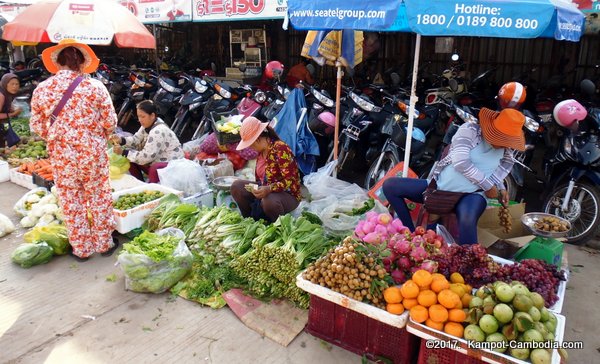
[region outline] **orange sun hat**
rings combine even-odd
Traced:
[[[525,119],[524,115],[519,111],[514,109],[508,108],[498,112],[485,108],[481,108],[479,115],[480,125],[483,136],[487,142],[494,146],[514,149],[520,151],[525,151],[525,141],[524,134],[522,129],[524,125]]]
[[[57,73],[60,67],[57,60],[58,56],[63,49],[69,47],[73,47],[81,51],[84,57],[84,62],[82,72],[85,73],[94,73],[100,62],[94,51],[87,45],[79,42],[73,39],[63,39],[56,45],[45,49],[42,53],[42,60],[46,68],[49,72],[54,74]]]
[[[251,116],[246,118],[243,122],[239,132],[242,140],[238,145],[236,149],[239,150],[245,149],[253,144],[267,127],[270,123],[263,123],[258,119]]]

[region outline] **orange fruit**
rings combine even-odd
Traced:
[[[444,332],[445,332],[456,337],[461,338],[463,337],[464,328],[463,328],[462,324],[455,322],[447,322],[444,326]]]
[[[438,302],[446,308],[449,309],[455,308],[460,300],[460,297],[454,292],[448,289],[446,289],[441,291],[438,295]]]
[[[386,310],[390,313],[398,315],[402,314],[405,310],[403,305],[400,303],[388,303],[386,306]]]
[[[420,323],[422,323],[426,321],[428,317],[428,309],[422,306],[418,305],[416,305],[410,309],[410,316],[413,321]]]
[[[450,277],[450,281],[453,283],[460,283],[464,284],[465,283],[464,279],[460,273],[456,272],[453,272]]]
[[[423,306],[425,307],[429,307],[437,303],[437,297],[436,293],[430,290],[424,290],[419,293],[419,294],[417,298],[418,303]]]
[[[466,294],[467,293],[463,285],[458,283],[453,283],[449,285],[449,289],[453,292],[456,293],[459,297],[460,298]]]
[[[397,304],[401,302],[403,298],[401,294],[400,288],[394,286],[388,288],[383,291],[383,295],[386,302],[389,303],[393,304]]]
[[[441,331],[443,331],[444,325],[444,323],[435,322],[429,318],[425,321],[425,325],[434,329]]]
[[[471,285],[467,284],[465,284],[465,291],[466,289],[467,293],[472,294],[473,292],[473,287]]]
[[[436,304],[429,307],[428,313],[429,311],[429,316],[433,321],[437,322],[442,323],[448,320],[448,310],[443,306],[439,304]]]
[[[463,307],[462,301],[459,298],[459,300],[454,308],[455,309],[462,309]]]
[[[469,307],[469,305],[473,296],[469,294],[465,294],[461,299],[461,300],[463,307]]]
[[[400,289],[402,297],[405,298],[415,298],[418,296],[419,292],[419,287],[415,282],[411,280],[407,280],[402,286]]]
[[[406,309],[410,309],[415,306],[418,305],[418,302],[416,298],[407,298],[403,299],[402,303],[405,308]]]
[[[413,275],[411,279],[420,287],[428,287],[432,282],[432,275],[428,271],[421,269],[416,271]]]
[[[461,323],[465,320],[467,316],[465,312],[461,309],[450,309],[448,312],[448,319],[449,321]]]
[[[443,274],[439,273],[433,273],[432,276],[432,280],[442,279],[446,280],[446,278]]]
[[[433,279],[432,283],[431,284],[431,290],[437,293],[438,293],[444,289],[450,289],[450,284],[446,279],[445,277],[443,278],[439,278]]]

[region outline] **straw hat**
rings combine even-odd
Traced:
[[[486,108],[482,108],[479,114],[480,125],[483,136],[487,142],[494,146],[509,148],[521,151],[525,151],[525,141],[524,134],[522,130],[525,120],[524,115],[517,110],[508,108],[498,112]]]
[[[73,47],[78,49],[84,55],[84,62],[82,72],[85,73],[91,73],[96,70],[100,62],[92,49],[88,45],[78,42],[73,39],[63,39],[56,45],[45,49],[42,53],[42,60],[47,70],[51,73],[57,73],[60,67],[57,61],[57,57],[62,50],[67,47]]]
[[[250,116],[246,118],[243,122],[239,132],[242,140],[238,145],[236,149],[239,150],[245,149],[253,144],[267,127],[269,123],[263,123],[255,117]]]

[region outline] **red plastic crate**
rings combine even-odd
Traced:
[[[418,364],[480,364],[484,362],[476,358],[474,358],[451,349],[426,348],[426,339],[421,339],[418,357]]]
[[[408,364],[413,362],[416,357],[420,339],[404,330],[381,322],[311,294],[307,332],[328,342],[360,355],[366,355],[370,360],[392,362],[398,364]]]

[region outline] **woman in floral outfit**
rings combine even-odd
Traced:
[[[273,223],[279,216],[293,211],[298,205],[301,198],[299,170],[293,154],[289,146],[280,140],[276,132],[266,123],[262,123],[254,117],[248,117],[244,121],[240,130],[241,142],[237,145],[238,150],[250,147],[259,153],[255,172],[259,187],[246,189],[250,181],[237,180],[231,185],[231,195],[238,205],[243,217],[265,218]]]
[[[55,75],[40,84],[35,90],[32,97],[30,127],[46,141],[65,222],[69,232],[69,241],[72,247],[72,255],[82,262],[95,252],[110,256],[117,247],[117,242],[112,239],[111,235],[114,229],[114,221],[111,188],[109,182],[109,165],[106,151],[108,138],[116,126],[117,119],[110,96],[103,84],[96,80],[84,75],[95,71],[100,62],[90,47],[67,38],[57,45],[44,50],[42,56],[45,67]],[[78,76],[83,78],[53,122],[51,116],[67,89]]]
[[[118,154],[122,154],[127,157],[131,163],[130,174],[143,181],[142,171],[148,174],[149,182],[154,183],[159,183],[157,169],[166,167],[169,161],[184,158],[184,153],[180,142],[175,134],[163,120],[158,118],[156,107],[153,102],[149,100],[141,101],[137,106],[137,114],[141,127],[132,137],[121,137],[116,135],[110,138],[115,145],[113,151]],[[126,149],[120,147],[124,145]]]

